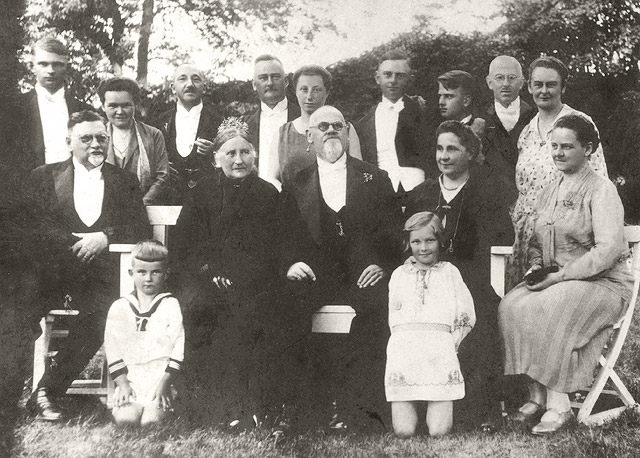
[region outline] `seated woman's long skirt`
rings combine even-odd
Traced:
[[[529,291],[523,282],[503,298],[499,309],[499,324],[504,347],[506,375],[524,374],[555,391],[568,393],[587,388],[592,382],[597,361],[613,330],[613,326],[620,318],[625,309],[626,302],[613,289],[607,287],[608,280],[579,281],[573,280],[558,283],[538,292]]]

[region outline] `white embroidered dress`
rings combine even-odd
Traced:
[[[150,403],[157,387],[165,372],[180,371],[184,355],[184,334],[183,321],[179,303],[170,293],[161,293],[155,297],[148,310],[142,311],[136,297],[132,294],[124,296],[113,303],[109,311],[105,328],[105,349],[110,372],[113,378],[125,373],[136,395],[136,402],[144,405]]]
[[[388,343],[385,383],[387,401],[440,401],[462,399],[465,393],[464,384],[457,355],[457,348],[475,324],[475,313],[473,299],[457,268],[448,262],[439,262],[426,271],[417,269],[415,258],[411,257],[393,272],[389,285],[389,325],[392,333]]]

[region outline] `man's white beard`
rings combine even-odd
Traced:
[[[104,163],[105,159],[106,158],[102,155],[89,155],[88,160],[88,162],[94,166],[94,167],[98,167]]]
[[[323,143],[323,150],[325,158],[330,162],[334,162],[339,159],[343,152],[343,148],[342,144],[338,138],[332,138]]]

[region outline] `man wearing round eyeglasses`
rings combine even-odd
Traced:
[[[349,138],[349,128],[340,111],[330,106],[323,106],[311,115],[307,136],[310,151],[316,155],[316,163],[302,170],[282,191],[287,224],[291,227],[283,244],[283,265],[288,266],[287,277],[290,288],[300,304],[302,330],[311,320],[310,314],[327,304],[349,304],[356,312],[349,335],[336,336],[315,335],[310,338],[307,349],[314,372],[308,376],[313,388],[302,400],[316,404],[309,407],[318,420],[329,422],[331,401],[336,401],[341,418],[351,417],[352,424],[370,420],[356,414],[368,412],[379,417],[386,408],[381,382],[384,376],[384,350],[388,333],[386,318],[387,281],[389,273],[399,262],[401,212],[390,180],[386,172],[346,154]]]
[[[65,161],[38,167],[31,174],[28,186],[30,203],[38,208],[39,218],[35,232],[47,248],[39,255],[42,266],[41,290],[43,311],[60,308],[66,297],[70,297],[70,306],[80,312],[71,325],[70,331],[55,358],[56,364],[46,371],[28,405],[43,421],[59,421],[63,416],[49,396],[63,395],[75,377],[80,373],[102,344],[106,314],[111,303],[118,295],[118,265],[108,254],[109,243],[132,243],[151,235],[136,176],[105,162],[109,140],[104,119],[96,113],[86,110],[71,115],[68,124],[67,144],[72,157]]]
[[[486,117],[485,135],[483,139],[483,151],[486,163],[496,169],[511,183],[515,186],[515,168],[518,157],[517,143],[519,135],[535,114],[534,110],[525,102],[520,99],[519,95],[524,83],[521,64],[511,56],[502,55],[495,58],[491,63],[486,81],[494,96],[494,101],[486,110]]]

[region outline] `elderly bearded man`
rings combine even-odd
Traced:
[[[299,172],[291,184],[283,188],[284,219],[291,229],[283,246],[283,257],[290,288],[299,300],[303,328],[308,328],[311,314],[321,306],[329,304],[348,304],[356,310],[349,335],[314,335],[308,340],[307,353],[313,368],[306,397],[312,412],[320,415],[319,421],[328,421],[334,415],[332,426],[339,426],[339,419],[349,418],[356,425],[368,421],[367,416],[380,420],[386,410],[383,388],[385,348],[388,335],[387,316],[387,279],[390,272],[399,264],[401,211],[396,201],[388,174],[374,166],[355,159],[347,154],[349,129],[340,111],[330,106],[320,107],[311,117],[307,135],[309,147],[317,157],[316,163]],[[335,400],[338,412],[326,411]]]

